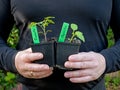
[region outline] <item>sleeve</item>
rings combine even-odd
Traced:
[[[115,39],[115,45],[112,47],[108,49],[102,50],[100,53],[105,57],[106,61],[106,68],[105,73],[108,73],[120,70],[120,0],[113,0],[113,5],[111,17],[110,25],[113,31]]]
[[[0,69],[7,70],[5,71],[17,72],[16,67],[15,69],[14,58],[17,52],[16,50],[11,48],[7,46],[7,39],[11,30],[13,26],[14,22],[13,16],[11,15],[10,0],[0,0]]]

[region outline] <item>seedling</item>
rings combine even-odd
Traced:
[[[32,32],[33,33],[38,37],[39,36],[38,33],[41,34],[45,35],[44,36],[45,42],[47,42],[47,33],[52,32],[52,30],[48,30],[46,29],[49,25],[50,24],[55,24],[55,23],[52,19],[56,17],[49,16],[47,17],[45,17],[43,21],[37,22],[31,22],[29,26],[30,29],[31,27],[31,30],[34,26],[34,31],[35,31],[35,28],[37,30],[37,27],[35,26],[38,26],[43,30],[38,32],[38,31],[35,32]],[[39,38],[34,39],[37,40],[37,42]],[[34,36],[33,34],[33,38],[36,38]],[[38,43],[39,43],[40,42],[38,42]]]
[[[52,30],[48,30],[46,29],[49,25],[50,24],[55,24],[55,23],[52,19],[56,17],[50,16],[46,17],[45,17],[43,21],[37,22],[33,22],[28,26],[32,29],[34,29],[34,32],[31,32],[35,35],[32,35],[34,39],[35,41],[36,39],[36,43],[39,43],[39,39],[38,41],[39,37],[37,30],[37,27],[35,26],[39,26],[42,30],[43,31],[39,31],[39,34],[43,34],[44,36],[45,42],[47,42],[47,33],[52,32]],[[72,36],[69,38],[68,39],[69,42],[72,43],[76,40],[76,38],[80,39],[81,41],[85,42],[85,37],[84,39],[83,33],[78,30],[78,25],[73,23],[70,25],[70,27],[72,31]],[[65,23],[64,21],[62,28],[58,42],[59,41],[60,42],[64,42],[67,32],[69,25],[69,23]]]
[[[78,25],[73,23],[70,25],[70,26],[72,30],[72,34],[71,38],[68,38],[69,42],[71,43],[77,38],[83,41],[84,43],[85,41],[85,40],[84,36],[82,32],[78,31]]]
[[[44,36],[44,38],[47,43],[47,33],[52,32],[52,30],[46,30],[46,29],[49,25],[50,24],[55,24],[55,23],[52,19],[56,17],[49,16],[47,17],[45,17],[43,21],[37,23],[37,25],[41,27],[42,29],[43,30],[38,33],[45,35]]]

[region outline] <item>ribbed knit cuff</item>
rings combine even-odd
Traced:
[[[107,49],[104,50],[103,49],[100,53],[104,56],[106,63],[106,68],[104,73],[109,73],[114,71],[114,65],[115,65],[113,60],[116,58],[115,57],[113,53],[109,48],[109,50]],[[114,57],[114,58],[113,58],[113,57]]]
[[[6,69],[11,72],[16,73],[17,73],[17,70],[15,66],[15,57],[18,51],[17,51],[13,49],[12,49],[8,51],[6,57]]]

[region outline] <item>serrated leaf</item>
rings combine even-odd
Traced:
[[[75,34],[75,36],[84,42],[85,42],[85,39],[83,33],[79,31],[76,31]]]

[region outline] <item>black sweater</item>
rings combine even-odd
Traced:
[[[54,16],[55,18],[54,20],[55,24],[50,26],[49,29],[52,29],[52,33],[48,33],[48,38],[53,37],[58,37],[63,23],[64,22],[77,24],[79,29],[84,35],[85,39],[85,43],[82,44],[80,49],[81,53],[83,51],[93,51],[101,53],[105,58],[106,62],[106,69],[105,73],[116,71],[120,69],[120,17],[120,0],[49,0],[0,0],[0,68],[6,70],[8,70],[12,72],[17,72],[14,63],[14,58],[18,50],[23,50],[30,47],[31,42],[32,44],[32,39],[30,30],[28,30],[28,24],[31,22],[37,22],[41,21],[45,17],[50,16]],[[19,35],[20,37],[19,42],[17,46],[17,50],[11,48],[7,46],[6,42],[9,34],[14,23],[15,23],[19,30]],[[107,46],[107,40],[106,36],[109,25],[112,29],[114,33],[116,44],[112,47],[108,49]],[[22,77],[21,77],[20,81],[24,83],[28,80]],[[38,80],[38,83],[43,82]],[[64,77],[61,79],[64,80]],[[29,82],[28,85],[30,84]]]

